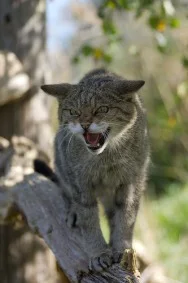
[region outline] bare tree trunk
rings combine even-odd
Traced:
[[[23,69],[29,76],[31,84],[31,87],[25,95],[19,100],[8,103],[2,106],[0,104],[0,121],[4,121],[0,125],[0,135],[9,138],[13,135],[24,135],[39,143],[42,147],[44,149],[48,147],[49,133],[50,135],[49,124],[48,107],[49,103],[45,95],[40,92],[37,87],[44,81],[45,47],[45,0],[34,0],[30,1],[14,0],[9,1],[1,0],[0,3],[0,50],[4,50],[12,52],[16,55],[23,65]],[[44,137],[44,128],[46,132]]]
[[[0,103],[0,136],[10,139],[14,135],[23,135],[31,139],[37,144],[48,152],[51,139],[51,131],[49,123],[48,107],[49,105],[46,97],[39,93],[37,86],[43,83],[44,77],[45,38],[45,0],[9,0],[0,0],[0,50],[8,52],[13,52],[21,62],[23,66],[23,71],[29,76],[30,82],[30,88],[18,99],[13,99],[3,104]],[[44,282],[55,283],[53,260],[51,262],[51,253],[46,247],[44,242],[31,234],[27,228],[14,229],[9,226],[0,226],[0,281],[3,283],[21,283],[30,282],[35,283]],[[1,87],[0,89],[0,98],[1,96]]]

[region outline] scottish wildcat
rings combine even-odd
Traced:
[[[51,85],[45,85],[41,87],[45,92],[56,97],[59,104],[58,116],[60,125],[55,140],[55,169],[63,188],[63,193],[67,203],[68,225],[78,226],[81,230],[85,245],[85,249],[90,257],[90,268],[94,270],[100,270],[109,266],[113,262],[118,262],[125,248],[131,247],[132,243],[133,230],[142,192],[144,188],[149,160],[149,146],[145,112],[139,96],[136,92],[144,85],[144,81],[138,80],[126,80],[103,69],[98,69],[89,73],[77,84],[72,85],[67,83]],[[103,204],[109,221],[111,232],[110,243],[106,244],[100,230],[97,201],[98,199]]]

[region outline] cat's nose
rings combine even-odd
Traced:
[[[81,127],[86,131],[87,131],[90,125],[91,124],[81,124]]]

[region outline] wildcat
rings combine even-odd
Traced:
[[[130,248],[132,244],[133,230],[141,196],[145,185],[149,159],[149,149],[148,134],[145,111],[137,91],[145,84],[143,80],[126,80],[119,76],[102,69],[98,69],[90,72],[77,84],[72,85],[67,83],[47,85],[41,87],[43,91],[56,97],[58,101],[58,110],[59,128],[55,140],[55,171],[60,181],[67,206],[67,222],[71,227],[80,227],[86,250],[90,259],[89,269],[99,271],[109,266],[114,262],[119,262],[125,248]],[[111,234],[109,244],[106,243],[102,235],[99,223],[98,206],[98,200],[102,203],[109,221]]]

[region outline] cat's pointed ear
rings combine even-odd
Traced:
[[[127,94],[125,93],[134,93],[138,91],[145,83],[145,81],[141,80],[122,80],[124,81],[119,81],[119,83],[117,83],[117,87],[119,91],[119,92],[123,94],[123,93]]]
[[[113,89],[120,94],[124,94],[133,93],[137,92],[145,83],[145,81],[141,80],[119,80],[115,81],[107,83],[109,88]]]
[[[71,89],[72,87],[72,85],[67,83],[64,83],[60,84],[54,84],[42,85],[41,88],[42,90],[48,94],[49,94],[58,98],[59,97],[65,97]]]

